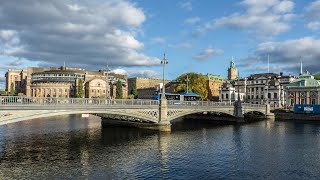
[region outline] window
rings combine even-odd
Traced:
[[[264,99],[264,95],[261,95],[261,99]]]
[[[226,99],[230,98],[229,97],[229,94],[226,94]]]
[[[274,98],[277,98],[277,93],[274,93]]]
[[[315,104],[315,99],[312,99],[311,102],[311,104]]]
[[[301,100],[301,104],[305,104],[305,99],[303,97]]]
[[[222,99],[224,99],[224,94],[222,94]]]
[[[271,93],[268,93],[268,98],[271,98]]]
[[[261,92],[263,92],[264,88],[262,86],[261,88]]]

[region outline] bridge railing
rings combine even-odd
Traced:
[[[223,106],[221,107],[229,106],[233,106],[233,103],[227,102],[220,102],[204,101],[184,101],[174,100],[170,100],[166,102],[168,102],[168,105],[175,106]]]
[[[242,106],[245,107],[259,108],[264,108],[267,106],[264,104],[256,104],[246,103],[242,103]]]
[[[120,105],[131,106],[142,106],[159,105],[159,101],[155,100],[151,100],[131,99],[117,99],[95,98],[63,98],[57,97],[59,98],[49,97],[30,97],[8,96],[0,96],[0,106],[20,105],[24,106],[41,105],[64,105],[68,106],[77,105],[115,105],[122,106]]]

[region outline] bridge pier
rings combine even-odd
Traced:
[[[234,115],[236,118],[243,119],[244,117],[243,109],[242,106],[241,101],[236,101],[234,104]]]
[[[274,121],[275,120],[275,116],[274,113],[271,113],[270,109],[271,111],[270,104],[266,104],[266,114],[265,112],[266,116],[265,114],[267,120],[271,120]]]
[[[168,119],[168,112],[167,103],[167,99],[163,98],[160,100],[159,111],[159,119],[158,123],[159,127],[159,131],[167,131],[165,132],[171,131],[171,125]]]

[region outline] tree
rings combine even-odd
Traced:
[[[119,79],[116,83],[116,99],[122,99],[123,97],[122,84],[120,80]]]
[[[137,87],[135,82],[133,85],[133,87],[131,91],[132,96],[133,94],[134,99],[137,99],[137,95],[138,95],[137,91]]]
[[[10,92],[10,95],[14,95],[15,93],[14,83],[11,83],[10,90],[9,94]]]
[[[208,95],[208,91],[206,87],[206,81],[203,75],[195,73],[190,72],[179,76],[176,80],[179,82],[178,86],[176,87],[176,91],[179,92],[186,92],[187,86],[187,82],[186,81],[188,76],[189,81],[188,86],[188,92],[194,92],[201,96],[203,100],[206,100]]]
[[[80,78],[78,81],[78,83],[76,95],[77,98],[83,98],[84,96],[84,89],[83,82]]]

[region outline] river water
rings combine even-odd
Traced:
[[[174,122],[171,133],[161,133],[137,129],[115,127],[101,128],[100,119],[96,117],[82,118],[76,115],[38,119],[0,126],[0,179],[320,179],[320,123],[278,122],[264,121],[242,125],[215,125],[194,121]]]

